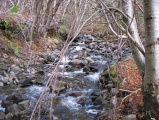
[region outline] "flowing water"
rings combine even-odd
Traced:
[[[104,70],[108,68],[108,64],[112,65],[113,64],[115,63],[117,54],[117,43],[110,44],[110,47],[106,42],[89,35],[81,35],[80,37],[75,40],[69,48],[67,53],[63,58],[59,67],[63,72],[60,72],[60,74],[66,76],[67,79],[63,79],[63,81],[67,83],[68,87],[63,91],[59,93],[57,101],[54,106],[54,119],[57,120],[91,120],[95,119],[99,112],[103,109],[102,100],[102,91],[98,85],[98,81],[100,77],[100,75]],[[0,93],[4,93],[0,95],[0,110],[5,110],[5,108],[1,107],[1,103],[2,99],[4,99],[9,95],[14,92],[16,93],[17,92],[26,95],[26,97],[30,99],[31,100],[36,101],[43,90],[45,86],[39,85],[31,85],[31,86],[23,88],[19,87],[10,87],[12,86],[7,87],[3,87],[3,89],[0,89]],[[121,59],[126,56],[123,51],[123,53],[118,57]],[[50,76],[52,74],[47,72],[46,76]],[[126,54],[131,52],[129,50]],[[51,67],[51,65],[46,65]]]

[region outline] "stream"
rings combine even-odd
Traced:
[[[54,120],[94,120],[103,109],[109,109],[107,108],[113,104],[109,102],[105,106],[103,96],[106,94],[105,91],[100,88],[99,82],[100,74],[115,63],[117,59],[121,60],[126,58],[131,52],[128,45],[124,44],[120,50],[118,48],[118,41],[113,42],[111,41],[104,41],[99,38],[95,38],[94,36],[88,35],[79,35],[76,39],[70,46],[66,54],[61,62],[59,66],[59,70],[58,74],[64,77],[58,81],[63,84],[58,89],[59,93],[54,102],[53,110],[54,116]],[[5,112],[5,117],[7,116],[8,120],[11,118],[11,120],[28,120],[28,117],[31,113],[36,103],[36,102],[44,88],[46,84],[47,79],[50,75],[59,58],[58,56],[60,52],[57,48],[56,50],[50,52],[49,56],[53,61],[47,61],[47,63],[33,66],[31,70],[32,72],[28,72],[28,70],[21,70],[21,74],[17,74],[17,77],[20,83],[19,85],[5,85],[2,87],[0,87],[0,111]],[[45,120],[49,119],[48,116],[42,116],[40,120]],[[3,72],[0,73],[4,76]],[[52,68],[49,71],[48,68]],[[33,73],[35,74],[29,74]]]

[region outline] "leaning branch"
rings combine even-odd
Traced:
[[[129,30],[125,30],[124,27],[119,24],[116,19],[114,15],[115,12],[119,12],[121,14],[126,18],[127,18],[127,15],[120,10],[121,9],[111,7],[107,7],[102,0],[100,0],[102,8],[104,7],[111,15],[115,23],[120,30],[127,34],[130,39],[130,42],[134,44],[143,55],[144,56],[145,56],[145,52],[144,48],[139,45],[140,44],[136,42],[136,41],[128,31]],[[117,36],[121,38],[122,36],[116,33],[109,21],[109,20],[105,12],[104,11],[106,10],[103,9],[104,15],[109,25],[110,30]],[[113,9],[114,12],[112,12]]]

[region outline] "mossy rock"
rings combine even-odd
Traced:
[[[110,78],[115,78],[117,75],[117,71],[116,70],[117,66],[115,65],[113,65],[110,70],[109,72]]]
[[[117,76],[116,65],[113,65],[110,70],[107,70],[105,71],[100,75],[106,78],[115,78]]]
[[[63,34],[66,33],[67,33],[68,29],[68,26],[66,25],[61,25],[58,31]]]

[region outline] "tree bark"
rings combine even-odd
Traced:
[[[134,9],[133,5],[132,0],[122,0],[123,9],[126,15],[127,15],[126,23],[127,27],[126,25],[127,28],[126,28],[128,31],[136,41],[136,44],[137,42],[140,46],[141,47],[144,49],[143,44],[142,46],[141,40],[139,36],[139,34],[136,21],[134,13]],[[134,44],[135,43],[130,42],[130,45],[132,52],[134,58],[140,72],[141,76],[145,76],[144,75],[145,59],[143,55]]]
[[[144,0],[144,6],[145,14],[144,12],[145,26],[145,36],[146,44],[145,51],[146,49],[145,60],[146,61],[145,68],[145,74],[143,84],[144,92],[144,100],[145,114],[148,120],[153,119],[158,120],[159,118],[159,1],[157,0]]]

